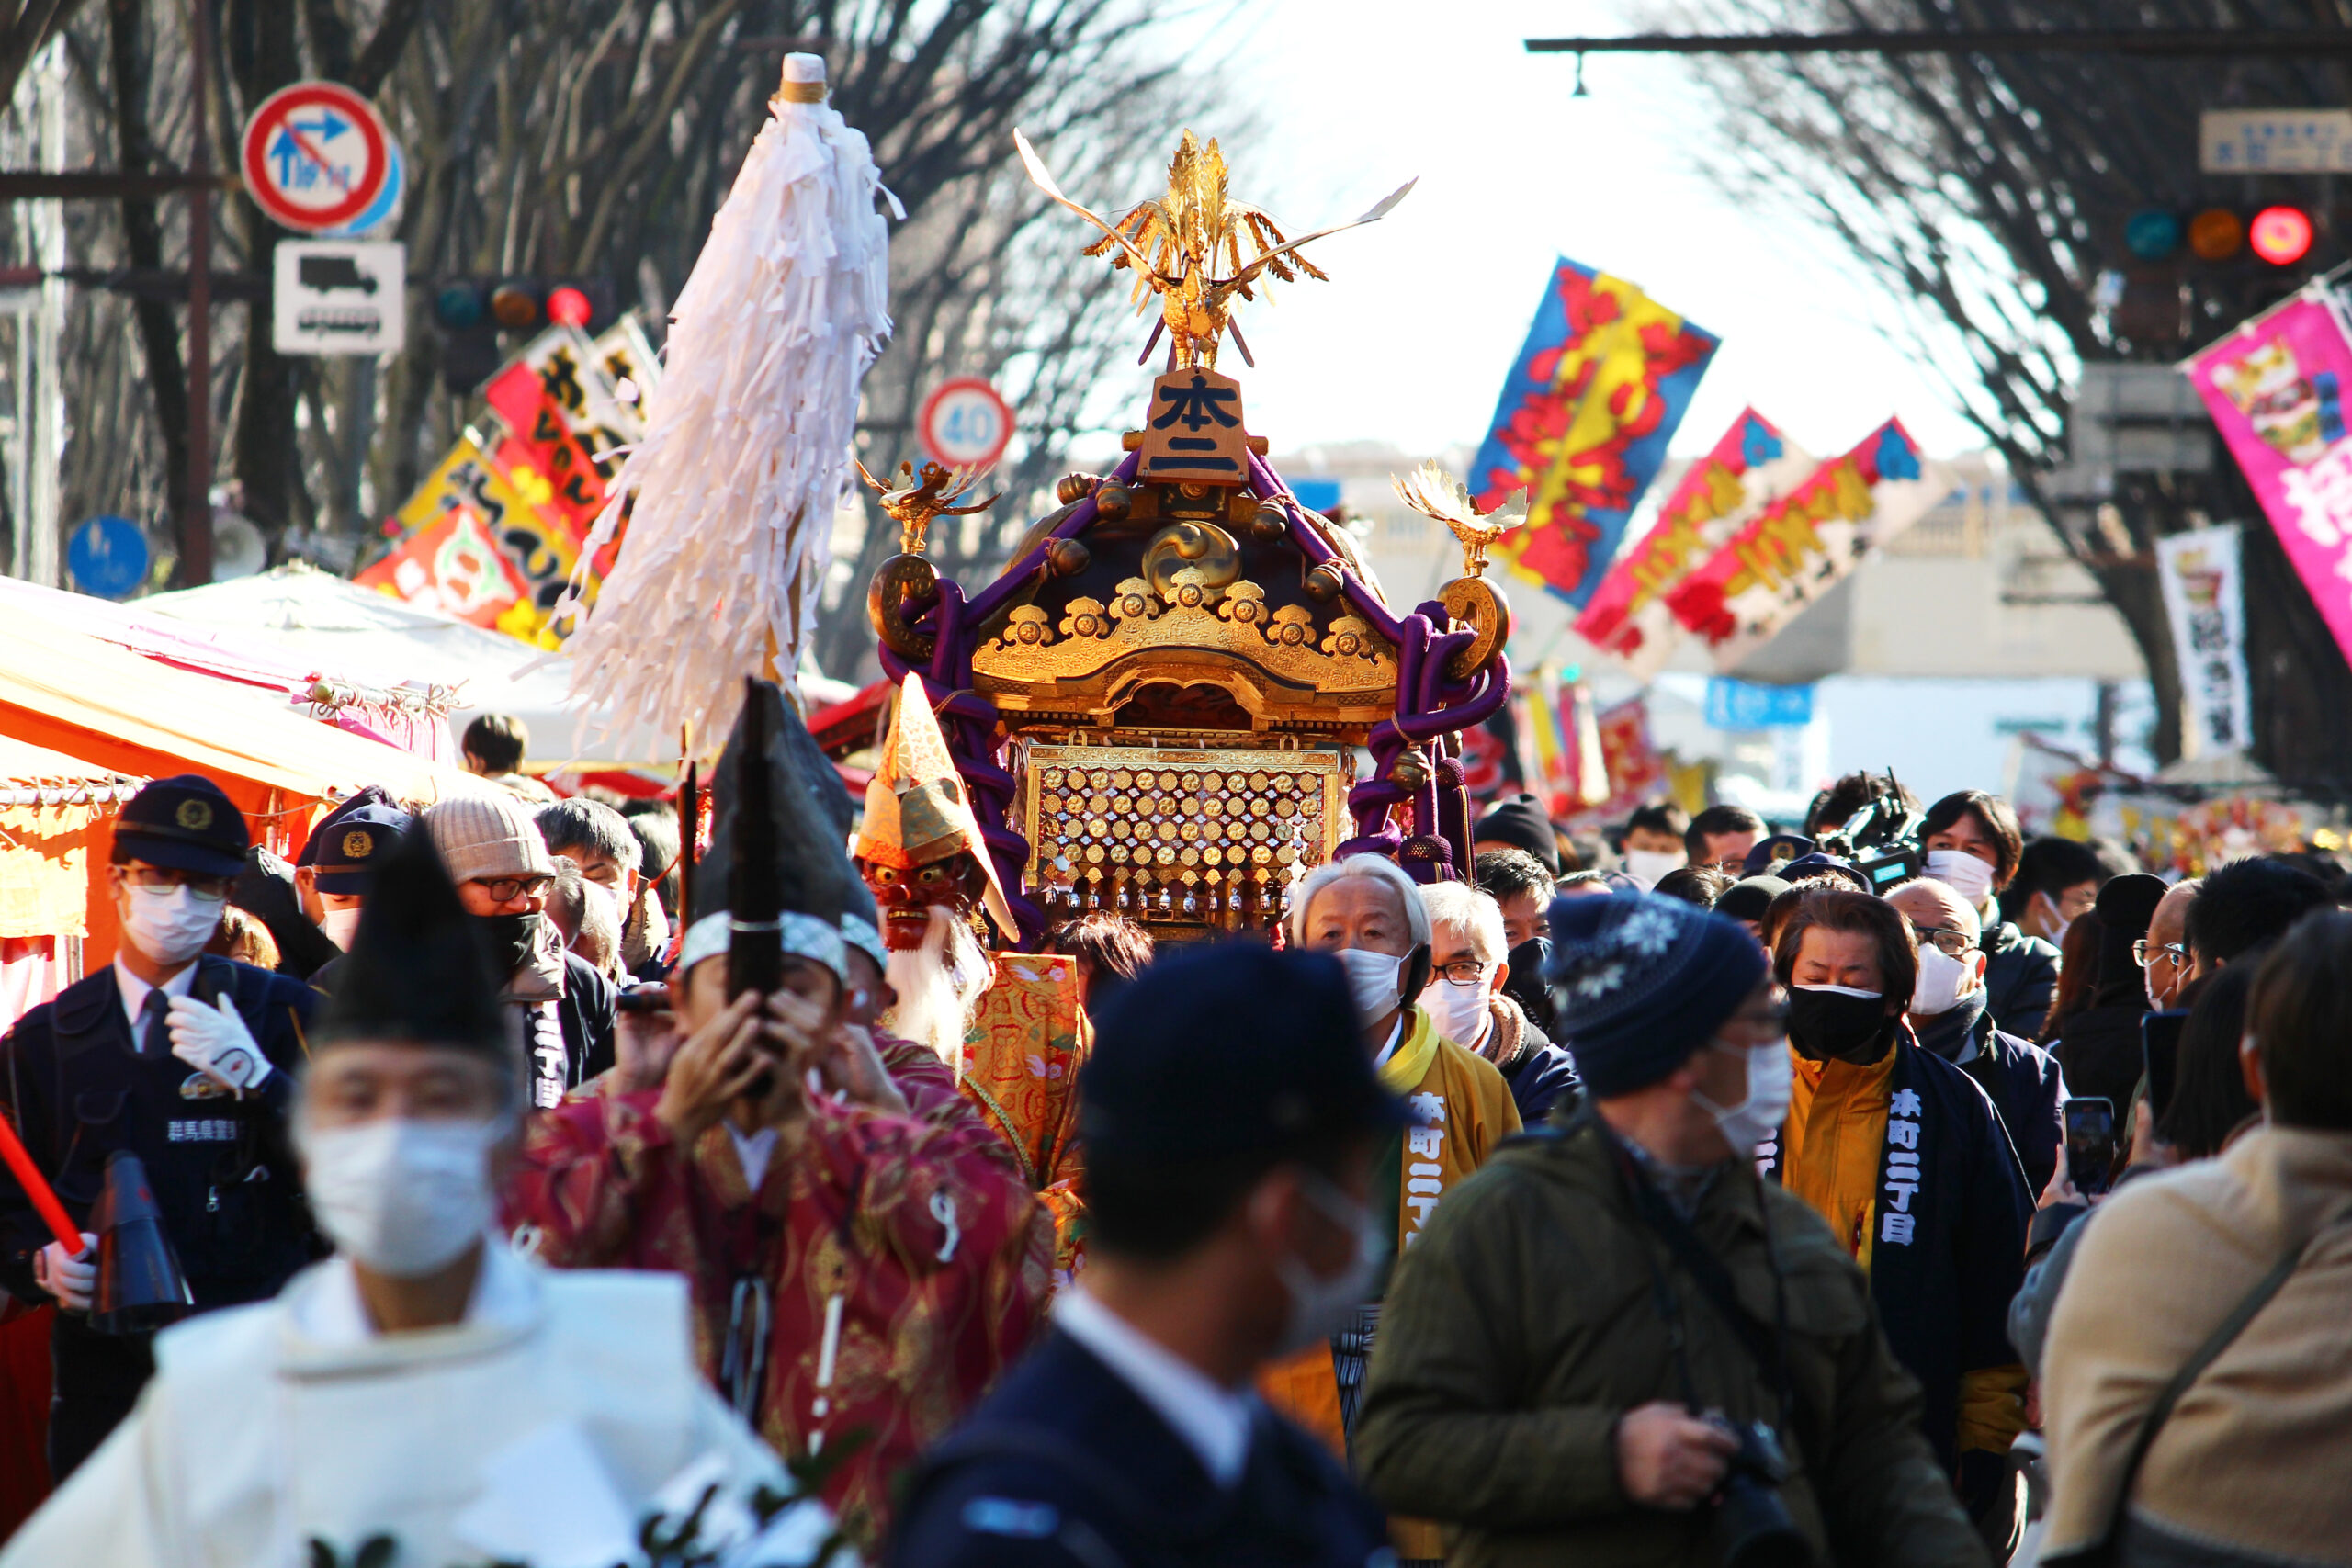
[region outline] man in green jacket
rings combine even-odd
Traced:
[[[1559,901],[1553,909],[1554,981],[1591,1108],[1510,1145],[1445,1200],[1397,1268],[1366,1387],[1355,1455],[1370,1490],[1391,1510],[1443,1520],[1453,1542],[1452,1568],[1530,1564],[1713,1564],[1726,1560],[1726,1489],[1773,1497],[1816,1564],[1984,1565],[1987,1558],[1918,1427],[1919,1388],[1892,1358],[1872,1312],[1867,1280],[1809,1206],[1757,1179],[1749,1160],[1786,1111],[1790,1080],[1783,1009],[1755,943],[1736,922],[1677,901],[1646,896]]]

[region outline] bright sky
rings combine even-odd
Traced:
[[[1250,426],[1283,450],[1328,440],[1380,439],[1419,452],[1478,439],[1558,254],[1628,279],[1724,340],[1673,445],[1676,452],[1702,452],[1749,403],[1816,454],[1841,452],[1894,412],[1932,453],[1981,446],[1929,376],[1887,330],[1889,303],[1857,291],[1823,254],[1811,230],[1742,211],[1703,179],[1713,118],[1680,61],[1648,57],[1593,58],[1585,68],[1589,97],[1573,97],[1574,59],[1524,53],[1525,36],[1626,32],[1617,6],[1580,1],[1259,0],[1235,87],[1268,121],[1264,151],[1237,162],[1235,194],[1265,205],[1293,235],[1355,215],[1415,174],[1420,184],[1384,222],[1323,242],[1311,254],[1334,281],[1285,288],[1275,308],[1244,307],[1243,328],[1261,367],[1250,372],[1228,347],[1220,367],[1243,378]],[[1071,192],[1114,210],[1144,192]]]

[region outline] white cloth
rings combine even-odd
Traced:
[[[674,1275],[603,1270],[542,1271],[493,1240],[467,1320],[452,1327],[388,1335],[370,1333],[346,1266],[332,1261],[300,1273],[276,1300],[209,1313],[167,1330],[155,1340],[157,1369],[133,1413],[0,1551],[0,1568],[205,1568],[300,1563],[312,1539],[328,1543],[344,1562],[370,1535],[395,1536],[401,1565],[492,1560],[467,1533],[464,1517],[549,1516],[573,1506],[564,1488],[516,1496],[491,1481],[555,1438],[594,1456],[593,1473],[572,1477],[632,1521],[651,1511],[660,1490],[691,1465],[712,1467],[730,1495],[764,1484],[790,1489],[776,1459],[701,1381],[694,1358],[685,1280]]]
[[[747,1187],[755,1194],[760,1188],[778,1141],[778,1134],[775,1128],[768,1127],[748,1135],[738,1130],[730,1121],[726,1125],[743,1171]]]
[[[312,1287],[289,1304],[290,1325],[298,1336],[314,1346],[352,1348],[379,1337],[360,1295],[355,1271],[348,1260],[337,1255],[318,1267]],[[527,1328],[537,1307],[529,1267],[508,1248],[493,1241],[486,1249],[465,1314],[465,1323],[508,1329]]]
[[[1401,1012],[1386,1042],[1375,1056],[1374,1064],[1376,1070],[1385,1066],[1399,1048],[1405,1034],[1405,1013]]]
[[[127,1019],[130,1028],[134,1051],[144,1047],[142,1013],[151,987],[128,969],[118,955],[112,965]],[[165,980],[160,988],[165,996],[167,1008],[170,999],[190,996],[198,965],[194,960]]]
[[[1105,1364],[1159,1416],[1201,1461],[1205,1471],[1219,1488],[1229,1488],[1240,1478],[1247,1458],[1257,1400],[1251,1391],[1224,1389],[1126,1322],[1086,1291],[1082,1281],[1062,1292],[1053,1306],[1056,1326]]]

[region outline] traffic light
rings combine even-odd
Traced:
[[[2285,181],[2270,181],[2272,199],[2259,199],[2251,180],[2232,199],[2149,207],[2129,213],[2109,239],[2120,242],[2097,298],[2111,334],[2139,348],[2165,348],[2257,314],[2303,287],[2312,276],[2342,257],[2341,230],[2331,208],[2301,199]]]
[[[510,352],[551,325],[568,326],[593,335],[608,328],[618,318],[617,293],[611,277],[571,275],[507,275],[456,277],[440,281],[434,293],[434,318],[443,335],[442,378],[447,389],[461,394],[470,393],[495,374]]]

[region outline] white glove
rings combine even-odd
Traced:
[[[34,1256],[36,1282],[57,1301],[63,1309],[81,1313],[89,1309],[96,1278],[96,1249],[98,1238],[92,1233],[83,1232],[84,1249],[77,1255],[68,1256],[62,1243],[51,1241]]]
[[[247,1029],[232,998],[224,996],[214,1008],[192,998],[175,998],[168,1006],[167,1027],[174,1055],[242,1098],[246,1090],[259,1087],[273,1068]]]

